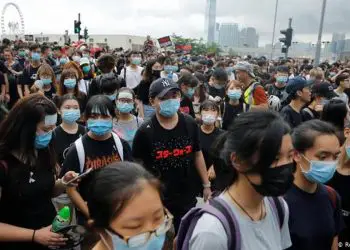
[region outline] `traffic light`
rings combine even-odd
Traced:
[[[88,30],[86,27],[84,30],[84,39],[87,40],[89,38],[88,34]]]
[[[289,47],[291,46],[292,42],[293,29],[291,28],[286,29],[288,30],[283,30],[279,31],[286,37],[284,38],[280,38],[279,41],[285,44],[283,45],[288,48]]]
[[[74,32],[75,34],[79,34],[81,30],[81,22],[80,21],[76,21],[75,19],[74,24]]]

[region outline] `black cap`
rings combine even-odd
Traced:
[[[280,65],[282,66],[278,66],[276,70],[278,72],[290,73],[289,72],[289,67],[288,66]]]
[[[323,83],[315,84],[313,85],[312,89],[312,93],[314,96],[318,96],[328,98],[326,99],[331,99],[336,96],[337,96],[334,92],[332,85],[326,82],[321,82]]]
[[[149,90],[149,97],[152,98],[159,97],[161,98],[165,96],[169,91],[174,90],[180,91],[180,89],[176,83],[172,80],[167,78],[159,78],[152,83]]]

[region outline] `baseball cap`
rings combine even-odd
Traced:
[[[336,96],[337,96],[334,92],[332,85],[327,82],[322,82],[318,84],[314,84],[312,88],[312,94],[316,96],[324,97],[328,99],[330,99]]]
[[[290,73],[289,72],[289,67],[288,66],[280,65],[282,66],[278,66],[276,70],[278,72]]]
[[[307,82],[304,78],[300,77],[295,77],[291,79],[290,79],[287,84],[286,91],[289,94],[294,93],[300,90],[301,90],[306,87],[310,87],[312,84],[311,82]]]
[[[80,65],[88,64],[89,66],[90,62],[88,58],[84,58],[84,57],[80,59]]]
[[[152,98],[159,97],[161,98],[165,96],[169,91],[174,90],[180,91],[180,89],[176,83],[172,80],[167,78],[160,78],[156,80],[152,82],[152,83],[149,90],[149,97]]]
[[[244,61],[242,61],[238,62],[234,67],[234,70],[238,70],[245,71],[252,77],[255,78],[255,75],[253,70],[253,66],[248,62]]]

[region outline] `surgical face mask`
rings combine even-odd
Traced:
[[[95,135],[98,136],[103,136],[111,132],[113,127],[113,124],[112,119],[88,119],[87,124],[88,129]]]
[[[132,103],[128,103],[118,102],[117,105],[117,109],[122,113],[130,113],[134,108],[134,104]]]
[[[52,79],[48,78],[45,78],[41,79],[41,80],[44,85],[50,85],[52,83]]]
[[[135,57],[131,59],[131,63],[135,65],[140,65],[142,60],[142,59],[138,57]]]
[[[286,76],[278,76],[276,79],[277,82],[281,84],[284,84],[288,81],[288,77]]]
[[[115,101],[116,97],[117,94],[115,93],[116,94],[107,95],[107,96],[111,101]]]
[[[227,73],[230,74],[233,72],[233,67],[227,67],[226,70]]]
[[[169,99],[160,102],[160,114],[165,117],[171,117],[175,115],[179,109],[180,107],[180,99]]]
[[[76,79],[72,78],[68,78],[70,79],[65,79],[64,82],[64,86],[69,89],[71,89],[75,88],[76,84]]]
[[[111,232],[106,230],[106,231],[110,236],[112,240],[113,244],[113,250],[126,250],[130,249],[139,250],[161,250],[163,247],[165,240],[166,233],[163,233],[157,236],[153,234],[150,239],[146,240],[141,234],[139,238],[135,239],[135,242],[129,240],[129,244],[128,244],[122,239],[117,235]],[[144,244],[140,245],[140,242],[143,242],[146,241]]]
[[[65,123],[70,124],[72,124],[76,122],[80,117],[81,116],[80,111],[79,109],[63,109],[62,112],[62,119]]]
[[[215,115],[207,114],[203,114],[202,117],[203,124],[207,125],[211,125],[215,124],[216,120],[217,120]]]
[[[164,67],[164,71],[167,73],[169,73],[173,72],[173,67],[170,65],[165,65]]]
[[[79,63],[81,58],[80,56],[73,56],[72,58],[74,62],[75,62]]]
[[[60,60],[60,64],[63,65],[67,63],[69,61],[65,58],[61,58]]]
[[[33,53],[32,51],[32,56],[31,57],[33,61],[40,61],[40,56],[41,58],[40,53],[34,52]]]
[[[185,94],[187,97],[192,98],[195,92],[195,88],[188,88],[187,92]]]
[[[271,167],[265,170],[261,175],[261,184],[258,185],[251,182],[247,176],[246,177],[255,190],[257,192],[263,196],[267,196],[276,197],[280,196],[286,193],[292,185],[294,180],[293,170],[294,168],[294,163],[290,163],[284,165],[275,167],[273,168]]]
[[[242,95],[242,91],[238,89],[232,89],[228,90],[228,95],[229,99],[234,100],[238,100],[240,99]]]
[[[38,135],[36,135],[35,140],[35,148],[38,149],[42,149],[48,147],[49,144],[52,138],[52,131]]]
[[[220,90],[224,88],[224,85],[216,84],[214,84],[213,87],[218,90]]]
[[[25,51],[19,51],[18,55],[23,58],[23,57],[27,56],[26,55]]]
[[[310,164],[309,171],[305,171],[302,167],[302,172],[306,179],[310,181],[310,182],[319,183],[323,183],[321,184],[328,182],[333,176],[336,170],[337,165],[338,161],[321,161],[311,160],[307,159],[303,154],[303,156]]]
[[[83,73],[87,74],[89,71],[90,73],[91,67],[88,65],[82,67]]]

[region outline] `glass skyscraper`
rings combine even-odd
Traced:
[[[211,43],[215,42],[216,21],[216,0],[207,0],[205,18],[205,36],[207,43]]]

